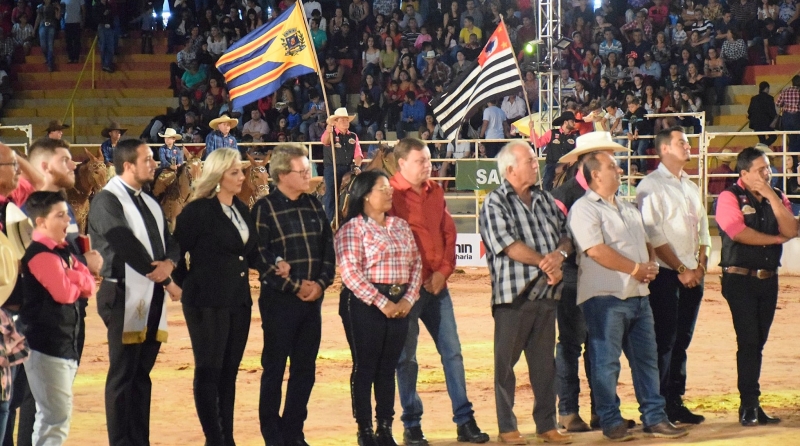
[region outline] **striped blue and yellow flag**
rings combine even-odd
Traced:
[[[310,36],[302,9],[296,1],[292,6],[271,22],[260,27],[245,36],[229,48],[218,61],[216,66],[224,76],[234,108],[239,108],[256,101],[276,91],[286,80],[319,70],[313,50],[313,42]]]

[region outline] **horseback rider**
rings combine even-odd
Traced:
[[[342,107],[337,109],[327,120],[327,127],[321,138],[323,149],[324,180],[326,185],[326,191],[324,203],[325,210],[329,221],[333,222],[336,214],[336,194],[344,176],[351,171],[355,174],[359,174],[363,156],[358,137],[354,132],[349,131],[350,122],[354,119],[355,115],[348,115],[346,108]]]

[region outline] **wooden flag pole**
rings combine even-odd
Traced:
[[[518,62],[516,54],[515,53],[513,58],[515,62],[516,68],[517,66],[517,71],[521,81],[524,101],[526,105],[529,115],[532,116],[530,105],[525,91],[525,84],[524,79],[521,73],[521,69]],[[504,19],[502,14],[500,14],[501,22],[502,23],[507,35],[507,30],[505,24]],[[531,121],[532,123],[533,118],[531,116]],[[538,56],[538,50],[537,52],[537,58]]]
[[[300,6],[304,19],[304,25],[309,38],[317,73],[319,79],[321,92],[323,96],[323,101],[325,105],[326,112],[330,118],[329,104],[322,74],[318,62],[319,61],[308,26],[303,2],[298,0],[296,3]],[[333,165],[334,201],[335,205],[334,214],[334,229],[338,229],[339,223],[338,185],[336,166],[335,140],[334,136],[335,128],[333,125],[330,134],[330,142]],[[347,98],[342,98],[345,103]],[[326,193],[330,193],[326,187]]]

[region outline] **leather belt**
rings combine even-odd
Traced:
[[[389,298],[392,302],[397,303],[405,294],[408,288],[408,284],[386,284],[372,283],[380,293]]]
[[[755,277],[759,279],[767,279],[772,277],[778,272],[774,270],[756,269],[750,269],[733,266],[727,267],[722,267],[723,272],[733,274]]]

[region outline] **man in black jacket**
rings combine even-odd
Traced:
[[[749,127],[754,131],[758,132],[763,131],[771,131],[775,130],[773,122],[777,116],[774,99],[769,93],[770,87],[769,83],[765,81],[759,84],[759,93],[751,98],[750,104],[748,110]],[[777,135],[758,135],[759,142],[768,146],[775,142]]]

